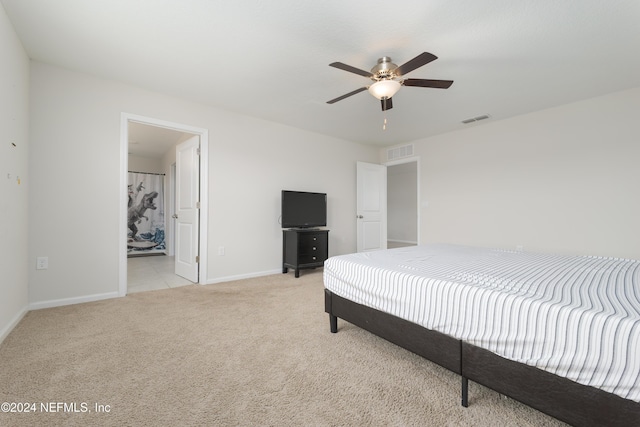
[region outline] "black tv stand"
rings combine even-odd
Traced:
[[[298,278],[301,269],[305,269],[321,267],[324,265],[324,261],[328,258],[328,236],[329,230],[324,229],[302,228],[291,229],[283,230],[283,274],[287,274],[289,268],[295,269],[295,277]]]

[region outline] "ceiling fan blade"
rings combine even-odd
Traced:
[[[395,71],[396,76],[401,76],[408,73],[437,59],[438,58],[434,55],[428,52],[424,52],[402,65],[398,67]]]
[[[393,108],[392,98],[384,98],[379,101],[381,101],[382,111],[385,111],[390,109]]]
[[[401,82],[403,86],[412,86],[421,87],[434,88],[447,89],[453,84],[453,80],[441,80],[419,79],[406,79]]]
[[[372,77],[372,74],[370,72],[359,69],[343,63],[339,62],[335,62],[328,65],[339,69],[357,74],[363,76],[368,77]]]
[[[332,104],[346,98],[368,89],[367,87],[362,87],[346,94],[336,98],[326,102],[329,104]]]

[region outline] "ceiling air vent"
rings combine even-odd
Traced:
[[[478,121],[484,120],[490,118],[490,115],[486,114],[484,115],[478,116],[476,117],[463,120],[462,121],[463,124],[467,124],[472,123]]]
[[[408,144],[410,145],[406,145],[393,148],[387,150],[387,160],[389,161],[410,156],[412,156],[414,152],[413,144]]]

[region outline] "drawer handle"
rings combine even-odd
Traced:
[[[313,240],[315,241],[318,239],[315,237],[313,237]]]
[[[314,256],[311,258],[314,260],[316,260],[316,257]]]
[[[316,247],[314,247],[311,249],[315,251],[316,249]]]

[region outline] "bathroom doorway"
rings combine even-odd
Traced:
[[[165,249],[152,255],[132,254],[127,241],[131,239],[131,231],[128,226],[128,203],[123,203],[121,214],[121,238],[122,242],[120,257],[120,279],[119,294],[123,296],[130,292],[174,287],[192,283],[206,283],[206,263],[199,264],[199,259],[206,259],[206,246],[203,241],[207,228],[207,214],[206,203],[207,185],[206,180],[208,144],[208,130],[122,113],[121,139],[122,161],[121,160],[122,180],[128,189],[128,175],[130,170],[162,174],[165,179],[164,199],[168,201],[165,205],[164,218],[164,226],[166,244]],[[199,142],[189,174],[194,174],[193,179],[199,188],[199,201],[196,213],[198,220],[192,242],[195,249],[190,251],[190,255],[196,253],[190,261],[196,264],[195,276],[188,280],[175,274],[176,270],[175,245],[175,219],[176,175],[175,170],[177,146],[195,137]]]

